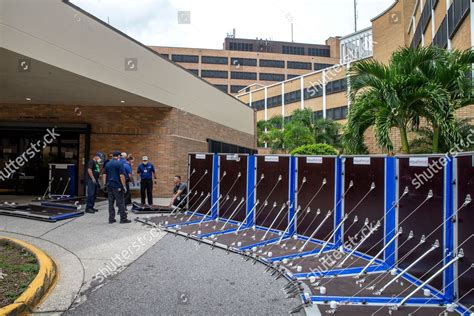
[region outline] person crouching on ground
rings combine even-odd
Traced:
[[[172,198],[169,206],[175,206],[181,208],[185,207],[186,203],[184,200],[186,198],[188,190],[186,184],[182,182],[181,176],[177,175],[176,175],[173,180],[174,181],[173,196]]]
[[[114,204],[116,202],[118,208],[118,212],[120,216],[120,223],[131,223],[131,221],[127,219],[127,216],[124,201],[124,194],[126,190],[125,173],[124,166],[119,160],[120,152],[113,153],[113,158],[107,165],[105,169],[105,179],[108,191],[109,215],[109,223],[111,224],[116,222],[115,217],[116,216]]]

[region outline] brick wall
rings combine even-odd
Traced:
[[[142,155],[147,155],[152,163],[157,167],[158,182],[154,190],[155,196],[171,196],[172,178],[175,174],[181,174],[186,180],[187,170],[187,152],[204,152],[208,151],[207,138],[255,149],[255,136],[238,131],[185,112],[176,109],[166,108],[122,106],[113,107],[103,106],[32,105],[3,104],[0,107],[0,121],[22,121],[58,123],[87,123],[91,125],[91,131],[90,154],[100,151],[107,153],[117,150],[133,154],[136,158],[134,169],[139,165]],[[79,175],[83,181],[84,167],[80,158]],[[80,145],[85,145],[85,139],[81,138]],[[83,158],[83,148],[79,156]],[[86,163],[89,157],[84,157]]]

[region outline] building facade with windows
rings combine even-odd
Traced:
[[[472,47],[474,41],[472,29],[474,25],[471,11],[474,2],[467,0],[400,0],[394,2],[389,8],[373,19],[371,27],[340,38],[340,62],[336,65],[309,73],[238,94],[239,99],[257,111],[257,120],[267,120],[277,115],[281,115],[285,118],[289,117],[295,109],[309,108],[314,112],[314,116],[335,120],[344,123],[350,106],[350,101],[347,97],[348,89],[346,74],[352,63],[367,58],[373,58],[384,63],[388,62],[393,52],[404,46],[412,47],[434,45],[444,48],[464,50]],[[366,136],[366,144],[370,152],[375,153],[380,152],[372,133],[369,129]],[[458,110],[458,115],[463,118],[474,118],[474,106],[468,106]],[[393,132],[394,149],[399,147],[398,135]]]
[[[260,40],[240,39],[227,37],[224,43],[224,50],[214,49],[207,49],[149,46],[162,56],[172,61],[205,80],[224,92],[236,95],[241,90],[253,84],[265,85],[290,79],[313,71],[331,66],[339,62],[339,37],[329,38],[324,45]]]

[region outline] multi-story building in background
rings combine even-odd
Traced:
[[[339,37],[332,37],[327,39],[325,44],[311,44],[254,39],[241,39],[233,37],[227,37],[224,42],[223,49],[208,49],[150,46],[153,49],[165,57],[212,84],[219,89],[226,93],[235,94],[251,85],[265,85],[286,80],[317,70],[329,67],[339,62]]]
[[[346,76],[347,71],[353,62],[367,58],[372,58],[384,63],[388,62],[393,52],[404,46],[412,47],[434,45],[448,49],[458,49],[462,50],[471,48],[474,42],[472,29],[474,25],[471,12],[473,2],[466,0],[400,0],[394,2],[389,8],[371,20],[371,27],[340,38],[340,60],[339,65],[305,74],[238,94],[239,99],[257,111],[257,120],[266,120],[276,115],[281,115],[288,118],[295,109],[309,108],[314,111],[314,116],[336,120],[344,123],[350,106],[350,101],[347,97],[348,87]],[[366,144],[372,153],[381,151],[376,145],[372,132],[368,131],[366,137]],[[469,106],[458,110],[458,116],[465,118],[472,118],[474,113],[474,106]],[[398,134],[393,133],[392,138],[395,148],[399,147]]]

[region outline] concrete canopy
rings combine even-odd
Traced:
[[[254,135],[254,111],[233,97],[222,92],[211,85],[171,62],[163,58],[150,49],[66,1],[56,0],[1,0],[0,8],[0,103],[13,103],[91,105],[124,105],[170,107],[179,109],[245,133]],[[30,68],[25,72],[20,64],[23,61],[27,61]]]

